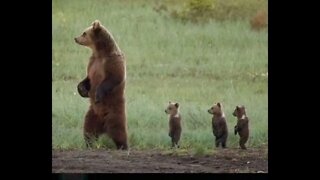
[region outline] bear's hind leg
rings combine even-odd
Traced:
[[[118,150],[120,149],[123,150],[128,150],[127,134],[126,131],[125,125],[122,125],[118,124],[120,125],[108,126],[107,129],[107,133],[109,136],[114,142]],[[111,121],[112,123],[112,120]]]
[[[218,148],[220,143],[220,141],[216,136],[215,141],[215,147]]]
[[[178,149],[180,147],[179,144],[178,145],[180,139],[180,135],[181,131],[179,132],[180,131],[174,133],[174,135],[173,142],[174,140],[174,144]]]
[[[93,108],[92,110],[91,106],[87,113],[85,117],[84,128],[84,137],[86,145],[87,148],[92,146],[93,141],[95,141],[99,136],[102,132],[102,128],[101,121],[99,121],[98,115],[94,113]]]
[[[124,140],[120,140],[119,138],[113,138],[114,143],[115,143],[118,150],[128,150],[128,146],[127,141],[123,139]]]
[[[222,148],[226,148],[226,146],[227,136],[225,135],[221,138],[221,142]]]
[[[173,136],[171,139],[171,148],[174,148],[175,146],[175,142]]]
[[[240,148],[246,150],[247,149],[245,145],[245,144],[247,140],[247,138],[243,137],[241,137],[239,142]]]
[[[224,140],[222,143],[222,148],[226,148],[226,142]]]

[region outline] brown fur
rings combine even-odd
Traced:
[[[208,111],[211,114],[213,114],[212,122],[212,126],[213,134],[215,137],[215,146],[218,147],[221,143],[221,147],[226,148],[226,143],[228,136],[228,130],[225,116],[224,115],[222,107],[222,104],[218,102],[218,103],[213,105]]]
[[[181,116],[179,112],[179,103],[175,103],[169,102],[169,104],[166,110],[165,111],[168,115],[169,113],[169,137],[171,137],[172,147],[177,146],[178,148],[180,147],[178,143],[180,139],[182,130],[181,125]]]
[[[92,140],[105,133],[112,138],[118,149],[128,149],[127,138],[127,127],[125,107],[125,99],[124,95],[125,85],[126,68],[124,55],[120,50],[109,31],[101,25],[99,21],[95,21],[92,25],[93,26],[86,29],[85,33],[74,39],[78,44],[86,46],[92,49],[93,54],[90,58],[87,70],[87,76],[78,86],[78,90],[81,96],[90,98],[90,107],[85,117],[84,128],[84,135],[87,146],[92,146]]]
[[[237,123],[235,127],[234,126],[235,135],[238,133],[240,137],[239,144],[240,148],[242,149],[246,149],[245,143],[246,143],[249,137],[249,119],[246,115],[245,107],[243,106],[236,106],[236,107],[233,113],[233,116],[237,117]]]

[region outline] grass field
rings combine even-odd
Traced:
[[[245,105],[249,116],[251,133],[248,144],[249,148],[268,145],[268,69],[268,35],[267,30],[256,32],[251,30],[248,21],[237,21],[211,22],[204,24],[183,23],[163,16],[153,10],[153,1],[146,1],[110,0],[106,1],[98,0],[89,1],[81,0],[53,0],[52,51],[52,66],[53,70],[52,79],[52,145],[54,149],[80,149],[85,147],[82,133],[84,117],[89,105],[88,99],[81,98],[77,91],[76,86],[86,75],[86,68],[91,51],[74,43],[74,37],[79,35],[86,27],[90,26],[93,20],[98,19],[111,31],[127,59],[127,76],[126,101],[129,143],[131,148],[140,149],[170,149],[170,140],[168,136],[168,116],[163,112],[169,100],[179,102],[181,106],[180,110],[183,117],[183,131],[180,143],[182,149],[193,150],[200,153],[212,150],[213,144],[213,137],[211,127],[211,116],[207,111],[214,102],[220,102],[224,105],[229,131],[228,147],[238,147],[238,136],[233,135],[233,128],[237,121],[232,115],[233,110],[236,105]],[[113,143],[107,138],[102,137],[96,144],[97,148],[107,147],[114,148]]]

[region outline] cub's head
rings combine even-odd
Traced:
[[[213,104],[213,105],[209,110],[208,108],[208,113],[215,115],[222,115],[223,114],[222,105],[219,101],[218,103]]]
[[[100,46],[106,46],[106,45],[110,38],[110,34],[105,27],[101,24],[99,20],[95,20],[90,27],[86,28],[83,33],[79,36],[75,38],[74,38],[76,43],[90,48],[92,49],[97,48]]]
[[[179,112],[179,103],[176,103],[169,101],[169,103],[166,109],[165,108],[165,112],[166,114],[175,115]]]
[[[236,117],[242,118],[240,117],[246,116],[246,114],[245,107],[243,106],[236,106],[236,107],[232,115]]]

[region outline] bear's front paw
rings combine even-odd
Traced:
[[[95,97],[95,104],[97,104],[101,102],[102,100],[101,94],[100,96],[98,92]]]
[[[236,125],[234,128],[234,134],[237,135],[238,129]]]
[[[79,83],[77,87],[78,93],[81,95],[79,96],[85,97],[89,97],[89,93],[87,89],[85,87],[83,83]]]
[[[97,104],[101,102],[102,101],[98,98],[95,99],[95,104]]]

